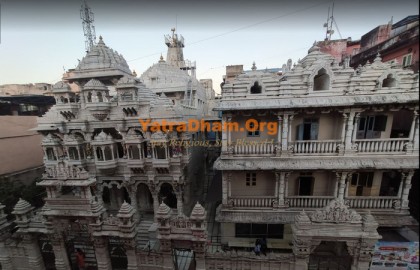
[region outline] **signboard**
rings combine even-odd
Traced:
[[[419,242],[377,242],[375,246],[375,250],[373,254],[371,263],[370,270],[415,270],[419,269]]]

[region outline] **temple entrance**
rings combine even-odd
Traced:
[[[196,269],[195,256],[194,251],[190,249],[180,248],[176,248],[172,249],[172,255],[173,259],[174,267],[175,270],[194,270]]]
[[[126,251],[123,246],[120,240],[115,238],[110,238],[109,241],[109,250],[112,269],[117,270],[122,270],[127,269],[128,265],[128,259],[127,261]]]
[[[136,192],[137,199],[137,203],[138,209],[141,214],[153,214],[153,198],[151,193],[147,185],[142,183],[137,186],[137,194]]]
[[[85,254],[85,259],[86,269],[91,270],[97,270],[97,264],[95,252],[93,243],[90,239],[88,232],[80,231],[70,231],[66,238],[66,242],[65,243],[68,256],[71,268],[72,269],[78,269],[76,261],[76,249],[81,249]]]
[[[352,258],[349,254],[347,250],[347,246],[345,242],[340,242],[322,241],[318,247],[314,251],[310,256],[308,270],[350,270],[351,268]]]
[[[45,268],[47,270],[55,270],[55,255],[51,244],[50,241],[47,236],[43,235],[41,235],[38,240],[39,245],[42,257],[44,262]]]
[[[177,207],[177,199],[174,191],[172,185],[171,185],[168,183],[163,183],[160,189],[159,196],[159,202],[161,203],[162,201],[168,206],[173,209],[176,209]]]

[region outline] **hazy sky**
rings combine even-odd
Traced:
[[[161,52],[166,59],[166,47],[163,36],[170,33],[170,29],[176,25],[178,33],[182,34],[185,39],[184,58],[197,62],[197,78],[213,78],[214,88],[218,93],[226,65],[243,64],[245,69],[250,69],[254,60],[258,69],[280,67],[290,58],[294,61],[304,57],[315,40],[323,40],[325,36],[325,29],[322,25],[326,22],[328,9],[334,1],[304,0],[285,1],[281,0],[228,1],[212,0],[181,1],[157,0],[140,1],[128,0],[111,1],[107,0],[87,0],[95,15],[96,36],[102,35],[106,44],[123,55],[132,70],[136,70],[138,76],[158,60]],[[0,51],[0,84],[45,82],[54,83],[60,80],[65,69],[74,68],[80,59],[85,55],[84,38],[80,13],[81,0],[38,0],[34,1],[0,0],[0,32],[1,36]],[[336,0],[334,12],[339,31],[343,38],[351,37],[354,41],[380,24],[385,24],[393,18],[394,23],[409,15],[418,14],[419,1],[415,0],[351,0]],[[337,30],[333,38],[340,38]]]

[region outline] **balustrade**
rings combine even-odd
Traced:
[[[390,139],[364,139],[356,140],[355,142],[357,146],[357,149],[359,153],[378,153],[399,152],[405,152],[406,150],[406,145],[409,141],[409,139],[407,138],[392,138]]]
[[[334,196],[290,196],[286,198],[286,201],[288,201],[289,207],[310,208],[321,208],[327,206],[329,202],[335,198]]]
[[[391,209],[395,207],[395,204],[399,202],[399,198],[397,197],[391,196],[393,197],[374,196],[364,197],[359,196],[355,197],[348,197],[344,199],[348,202],[349,207],[353,208],[366,209]]]
[[[338,153],[338,146],[340,145],[341,141],[337,140],[304,140],[300,141],[295,141],[290,144],[293,145],[293,152],[296,154],[333,154]]]
[[[270,143],[256,143],[254,144],[237,144],[233,146],[233,154],[238,155],[269,155],[274,154],[274,144]]]
[[[230,200],[234,207],[273,207],[275,201],[275,197],[271,196],[263,196],[259,197],[255,196],[249,197],[234,197],[230,198]]]

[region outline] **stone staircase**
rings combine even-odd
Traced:
[[[141,249],[145,248],[150,239],[149,234],[149,229],[153,223],[153,219],[142,219],[137,227],[137,232],[136,243],[138,248]]]
[[[79,248],[85,253],[85,262],[87,267],[91,267],[96,268],[97,264],[94,247],[93,243],[86,239],[90,239],[89,234],[88,232],[82,232],[72,239],[74,250],[68,250],[69,254],[70,252],[72,266],[76,264],[76,260],[75,251],[78,247]]]

